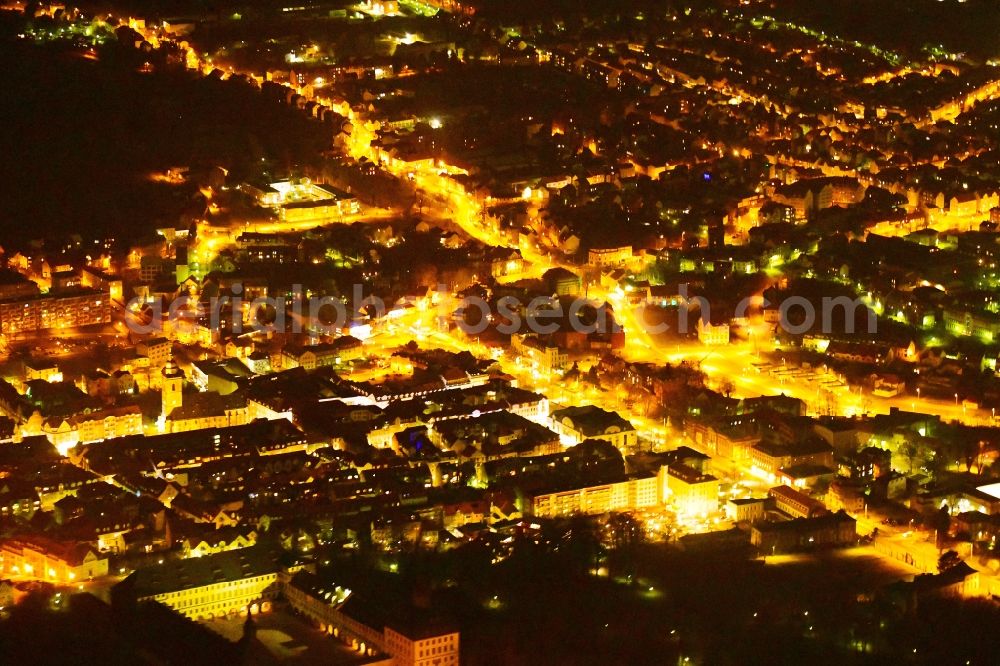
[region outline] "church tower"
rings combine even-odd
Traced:
[[[162,402],[161,411],[161,418],[164,419],[170,415],[174,410],[182,405],[183,398],[182,395],[184,379],[184,375],[171,358],[163,368],[162,373],[163,376],[161,398]]]

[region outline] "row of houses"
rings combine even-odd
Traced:
[[[59,584],[67,584],[92,580],[108,575],[108,558],[93,547],[84,543],[58,541],[39,535],[28,535],[22,537],[7,539],[0,542],[0,577],[5,576],[34,579]]]

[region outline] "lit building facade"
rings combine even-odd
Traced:
[[[139,435],[143,433],[143,427],[141,410],[135,405],[104,410],[73,416],[67,419],[58,419],[46,421],[42,428],[44,436],[64,455],[71,448],[81,443],[89,443],[131,435]]]
[[[615,511],[630,511],[651,508],[660,504],[660,491],[657,476],[645,476],[626,479],[619,482],[579,487],[554,492],[537,494],[531,498],[530,506],[532,514],[537,517],[548,518],[567,516],[575,514],[599,514]]]
[[[362,342],[352,336],[345,336],[336,339],[334,342],[302,347],[287,346],[282,353],[282,360],[283,368],[288,369],[300,367],[310,371],[319,367],[333,366],[362,357],[363,350]]]
[[[602,267],[622,266],[630,262],[633,257],[633,250],[631,246],[620,246],[622,247],[602,248],[591,248],[588,252],[588,262],[591,266]]]
[[[698,320],[698,338],[701,343],[709,346],[728,345],[730,341],[730,326],[727,324],[721,324],[715,325],[706,322],[702,319]]]
[[[569,407],[554,411],[550,416],[549,427],[559,435],[564,444],[573,445],[592,438],[606,440],[623,452],[630,451],[638,444],[638,434],[632,424],[617,414],[594,406],[581,406],[579,407]]]
[[[403,666],[444,666],[459,664],[459,635],[457,631],[441,635],[418,633],[394,629],[387,625],[384,630],[384,648],[393,658],[394,665]]]
[[[96,549],[81,543],[65,543],[38,536],[6,540],[0,546],[0,576],[15,576],[56,583],[67,583],[90,580],[108,574],[108,559],[100,555]]]
[[[376,661],[365,663],[388,664],[395,666],[447,666],[459,664],[460,633],[447,623],[439,623],[432,620],[400,623],[382,613],[344,587],[323,582],[316,576],[307,572],[300,572],[283,583],[283,596],[294,610],[314,623],[325,633],[337,638],[358,652]],[[380,655],[386,655],[385,661],[377,661]]]
[[[664,500],[673,504],[678,515],[683,516],[695,516],[713,514],[719,510],[719,480],[710,474],[705,474],[687,465],[678,464],[661,467],[659,476]]]
[[[101,270],[89,266],[83,268],[81,272],[81,284],[85,287],[108,294],[111,300],[119,303],[123,303],[123,283],[121,277],[107,273]]]
[[[280,572],[297,570],[302,567],[283,568],[279,561],[281,551],[259,545],[251,547],[173,561],[137,570],[115,588],[116,595],[138,602],[152,600],[162,603],[188,618],[200,621],[269,611],[279,589],[278,581]]]
[[[857,542],[856,520],[841,511],[812,518],[798,518],[788,521],[770,523],[766,522],[758,522],[751,527],[751,544],[762,552],[772,554],[826,546],[847,546]]]
[[[106,324],[111,322],[111,302],[107,293],[87,290],[61,294],[51,294],[34,298],[10,300],[0,303],[0,333],[8,336],[41,330],[69,328]]]
[[[544,342],[536,338],[522,335],[514,335],[511,339],[513,350],[517,353],[526,358],[537,367],[538,371],[544,374],[548,374],[565,369],[568,364],[568,355],[566,351],[558,346]]]
[[[172,345],[171,341],[164,337],[156,337],[138,343],[136,347],[137,353],[148,358],[150,367],[163,367],[170,360],[172,349]]]
[[[768,495],[774,500],[775,506],[778,510],[794,518],[803,518],[814,517],[826,513],[826,506],[818,500],[808,496],[788,486],[778,486],[769,490]]]

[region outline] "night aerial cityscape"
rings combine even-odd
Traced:
[[[1000,664],[1000,2],[996,0],[68,0],[64,3],[0,0],[0,655],[0,664],[462,666],[578,665]]]

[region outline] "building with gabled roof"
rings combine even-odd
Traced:
[[[55,583],[69,583],[94,579],[108,574],[108,558],[100,554],[96,548],[88,544],[74,541],[62,541],[36,534],[29,534],[5,540],[0,545],[0,576],[18,576]]]
[[[842,510],[835,513],[828,513],[820,516],[807,518],[797,518],[787,521],[755,523],[751,529],[751,544],[762,552],[774,554],[784,552],[808,549],[824,546],[842,546],[851,545],[857,542],[856,520]]]

